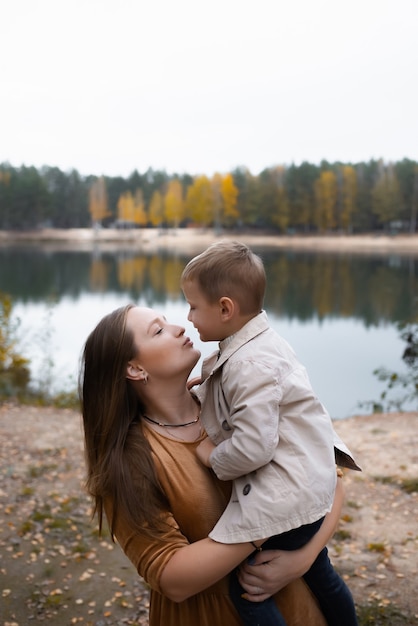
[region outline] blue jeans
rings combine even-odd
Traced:
[[[353,598],[346,584],[334,569],[328,557],[328,551],[325,547],[319,554],[315,561],[303,578],[317,599],[328,626],[358,626]],[[245,600],[241,596],[244,590],[239,583],[236,572],[232,572],[230,579],[230,592],[231,598],[245,626],[287,626],[272,597],[260,603]],[[318,521],[270,538],[262,545],[263,549],[295,550],[306,544],[318,530],[322,523],[323,518]]]

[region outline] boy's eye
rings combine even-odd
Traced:
[[[161,327],[157,329],[155,334],[157,334],[155,335],[159,334],[163,331],[163,327],[162,329]]]

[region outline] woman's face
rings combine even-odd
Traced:
[[[132,332],[137,350],[137,356],[134,360],[136,364],[145,370],[150,377],[161,378],[169,378],[183,372],[186,378],[200,357],[200,352],[194,348],[193,343],[185,334],[184,327],[168,323],[164,316],[149,308],[141,307],[135,307],[129,310],[127,317],[127,328]]]

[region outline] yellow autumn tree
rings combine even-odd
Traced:
[[[148,212],[149,216],[149,220],[154,227],[160,226],[163,221],[163,198],[159,190],[153,192],[150,202]]]
[[[126,226],[131,225],[134,221],[134,199],[131,192],[127,191],[120,195],[117,204],[117,218],[119,223]]]
[[[315,198],[316,202],[315,213],[315,224],[320,231],[333,230],[336,226],[337,187],[337,179],[335,173],[330,170],[322,171],[320,176],[315,182]]]
[[[211,180],[212,194],[212,213],[215,226],[219,227],[221,224],[228,227],[233,226],[239,217],[239,213],[237,207],[238,190],[230,173],[223,175],[215,173]]]
[[[202,226],[208,226],[213,223],[214,219],[213,208],[213,192],[211,182],[207,176],[203,175],[195,178],[192,184],[188,187],[186,197],[186,210],[187,214],[192,220],[195,223]]]
[[[91,186],[89,192],[89,211],[93,225],[100,224],[102,220],[111,215],[111,214],[108,208],[108,199],[105,180],[104,177],[99,177]]]
[[[215,173],[212,177],[211,181],[212,211],[213,221],[216,230],[220,229],[223,221],[223,202],[221,190],[222,186],[222,175],[219,173]]]
[[[135,225],[140,226],[145,226],[147,223],[147,218],[142,190],[138,188],[135,193],[134,197],[130,191],[127,191],[120,195],[117,204],[117,219],[120,224],[126,227],[131,227]]]
[[[235,184],[232,174],[229,173],[222,177],[221,184],[221,194],[223,205],[223,223],[227,226],[233,226],[239,218],[239,212],[237,207],[238,193],[238,189]]]
[[[176,228],[185,216],[185,207],[183,197],[183,192],[181,183],[178,179],[173,179],[168,184],[167,192],[166,192],[163,203],[164,207],[164,217],[166,222],[171,226]]]
[[[4,184],[5,185],[9,185],[11,177],[10,171],[0,170],[0,183]]]

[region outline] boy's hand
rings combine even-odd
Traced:
[[[205,466],[210,468],[211,466],[209,458],[212,452],[216,446],[212,442],[208,436],[196,447],[196,454],[198,458]]]
[[[199,376],[200,377],[195,377],[187,381],[187,389],[191,390],[194,386],[199,385],[202,381],[201,377]]]

